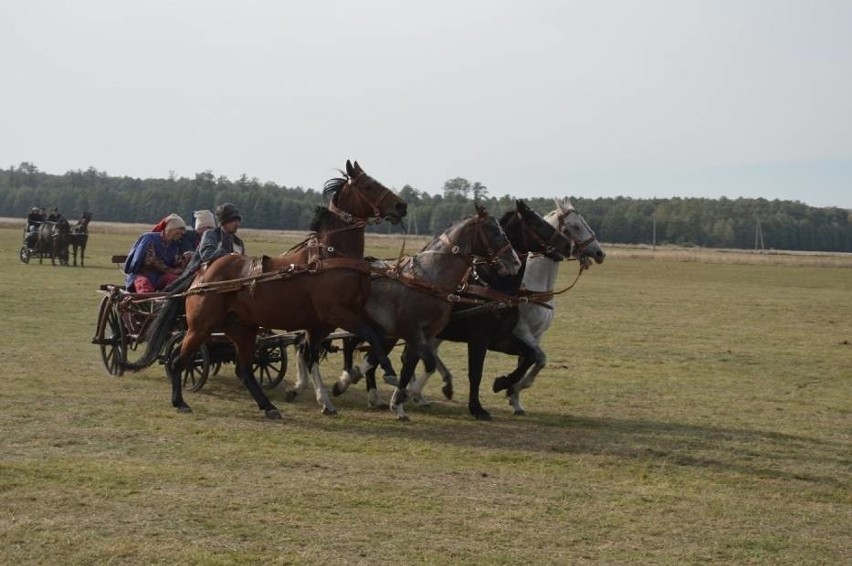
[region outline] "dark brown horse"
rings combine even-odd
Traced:
[[[68,266],[68,253],[70,226],[68,222],[65,218],[61,217],[56,222],[46,221],[41,224],[38,229],[38,237],[34,248],[34,252],[39,258],[39,263],[42,264],[44,257],[50,257],[52,265],[56,265],[57,258],[62,266]]]
[[[187,362],[213,331],[222,331],[234,343],[237,354],[237,374],[267,417],[273,419],[281,418],[280,412],[265,395],[252,374],[258,328],[263,327],[290,331],[305,330],[307,338],[306,361],[311,368],[318,363],[320,347],[328,334],[338,327],[363,337],[370,343],[380,347],[380,338],[364,320],[364,308],[370,289],[369,266],[363,259],[365,226],[370,222],[385,219],[398,224],[407,212],[407,204],[380,183],[364,173],[358,164],[347,161],[345,177],[330,180],[325,184],[324,194],[331,197],[330,207],[318,209],[312,228],[317,233],[293,250],[273,258],[253,259],[238,255],[224,256],[200,271],[188,291],[185,304],[187,329],[179,353],[167,366],[172,383],[172,405],[181,412],[191,411],[182,396],[181,373]],[[168,331],[159,316],[152,325],[149,336]],[[388,374],[395,373],[386,355],[381,365]]]
[[[69,237],[69,243],[72,249],[73,261],[73,266],[77,267],[78,248],[80,259],[80,266],[84,268],[84,256],[88,238],[88,226],[92,217],[92,212],[85,211],[75,225],[71,229]]]

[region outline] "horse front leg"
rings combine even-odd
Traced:
[[[390,411],[396,415],[398,421],[408,421],[409,419],[404,409],[404,404],[408,397],[408,393],[407,388],[413,376],[417,364],[420,360],[419,350],[425,342],[424,337],[412,337],[410,336],[406,338],[406,345],[404,349],[402,359],[403,363],[400,378],[399,384],[394,391],[389,404]]]
[[[354,356],[356,348],[362,341],[360,337],[354,336],[352,337],[346,337],[342,338],[343,348],[342,346],[343,358],[343,370],[337,382],[333,385],[332,392],[333,396],[338,396],[342,394],[347,390],[349,386],[361,380],[364,376],[361,368],[354,363]]]
[[[520,392],[524,389],[531,387],[537,375],[546,365],[547,357],[544,351],[537,347],[535,360],[529,373],[525,373],[519,381],[507,389],[507,395],[509,402],[513,409],[515,415],[520,416],[526,415],[526,411],[521,404],[520,397]]]
[[[487,351],[487,342],[479,339],[473,339],[468,342],[468,376],[470,385],[468,406],[470,414],[478,420],[491,420],[491,416],[489,412],[485,410],[480,401],[479,392],[482,376],[485,358]]]

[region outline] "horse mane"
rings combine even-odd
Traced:
[[[518,212],[515,210],[511,210],[506,212],[501,216],[499,220],[499,225],[504,226],[508,223],[512,216],[513,216]]]
[[[332,199],[338,194],[349,180],[349,176],[342,172],[343,177],[329,179],[324,184],[322,193],[325,198]]]
[[[309,226],[310,231],[315,232],[319,232],[322,227],[325,223],[327,218],[332,214],[330,210],[323,206],[316,206],[314,210],[314,216]]]

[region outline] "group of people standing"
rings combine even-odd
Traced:
[[[188,230],[185,221],[177,214],[173,213],[165,217],[151,231],[140,236],[129,252],[124,268],[126,276],[126,289],[140,293],[180,290],[202,265],[229,254],[246,255],[244,242],[236,235],[241,223],[242,217],[236,206],[229,202],[216,206],[215,215],[207,209],[194,212],[194,230]]]

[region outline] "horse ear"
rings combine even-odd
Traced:
[[[355,173],[351,161],[347,159],[346,164],[346,173],[350,178],[354,177]]]
[[[487,212],[484,207],[478,202],[474,202],[474,204],[477,215],[482,216],[486,216]]]
[[[354,163],[354,171],[357,173],[355,174],[359,174],[363,173],[363,170],[356,160]]]
[[[562,200],[558,198],[553,198],[554,202],[558,210],[562,211],[560,212],[565,212],[565,208]]]
[[[518,211],[524,212],[528,210],[529,210],[529,208],[527,204],[526,204],[524,200],[519,199],[517,200],[516,201],[516,207]]]

